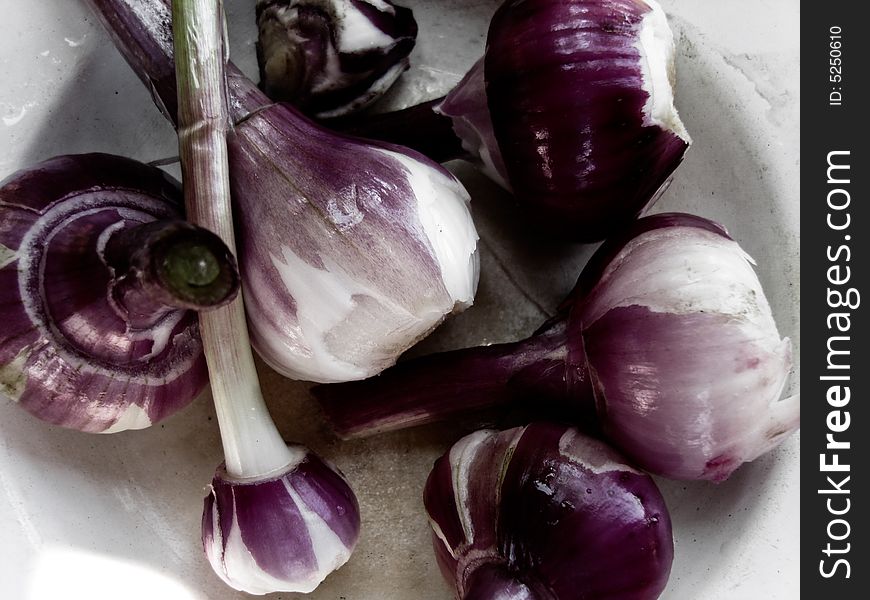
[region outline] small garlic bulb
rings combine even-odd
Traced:
[[[218,469],[204,503],[202,530],[203,548],[214,571],[232,588],[259,595],[278,591],[307,593],[313,590],[332,572],[347,562],[359,537],[360,518],[357,500],[347,482],[337,470],[303,447],[289,446],[296,460],[279,472],[256,478],[234,479],[222,467]]]
[[[408,56],[415,44],[418,27],[410,9],[395,5],[387,0],[259,0],[257,4],[257,19],[259,38],[257,46],[262,88],[272,100],[290,102],[307,114],[320,118],[339,117],[361,110],[382,96],[409,66]]]

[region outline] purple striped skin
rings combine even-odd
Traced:
[[[482,431],[463,439],[435,463],[424,490],[424,502],[434,533],[435,548],[442,571],[460,600],[651,600],[659,597],[667,582],[674,554],[670,518],[663,499],[651,477],[627,466],[624,459],[606,445],[562,424],[535,423],[502,432]],[[461,456],[454,451],[465,444]]]
[[[653,313],[645,308],[634,306],[612,310],[584,332],[586,350],[595,371],[593,375],[606,417],[602,422],[608,438],[630,456],[643,457],[643,466],[654,472],[664,472],[677,479],[724,480],[741,464],[758,456],[758,445],[744,443],[751,436],[760,436],[759,445],[768,448],[776,446],[795,426],[772,419],[767,429],[753,433],[753,419],[767,419],[745,396],[743,390],[719,390],[733,377],[739,377],[749,371],[764,381],[774,382],[780,379],[783,365],[771,353],[749,339],[725,316],[708,314],[676,315]],[[698,332],[714,332],[717,344],[739,349],[729,361],[710,351],[711,340]],[[712,404],[703,396],[687,392],[700,389],[710,390],[720,401]],[[680,413],[705,416],[696,420],[675,418]],[[661,388],[661,380],[669,381],[676,391]],[[689,452],[685,447],[696,444],[705,446]],[[736,418],[734,414],[748,411],[745,418]],[[649,430],[656,432],[655,436],[644,435]],[[710,383],[710,373],[717,374]]]
[[[447,295],[439,268],[417,217],[414,197],[402,166],[387,156],[366,151],[358,140],[336,134],[305,119],[288,105],[270,105],[241,122],[228,142],[236,220],[238,224],[239,256],[245,288],[253,291],[245,296],[253,344],[263,358],[280,371],[285,358],[267,342],[278,331],[296,329],[296,305],[271,259],[282,244],[313,267],[323,268],[322,257],[328,257],[412,314],[419,311],[420,304]],[[359,209],[366,217],[353,227],[345,227],[334,218],[323,217]],[[343,337],[344,349],[361,347],[370,342],[347,331]],[[263,152],[280,158],[280,165],[262,165]],[[383,148],[419,159],[408,150],[380,143]],[[285,173],[300,173],[293,181]],[[275,219],[276,213],[293,217]],[[383,256],[391,256],[389,263],[384,265]],[[337,346],[333,350],[339,354],[343,349]],[[438,164],[438,172],[447,174]]]
[[[336,534],[347,548],[352,549],[358,540],[360,529],[360,519],[358,501],[343,475],[335,468],[313,453],[309,453],[307,459],[297,466],[291,479],[291,483],[305,504],[320,516]]]
[[[604,239],[626,225],[660,196],[690,144],[671,130],[647,120],[643,110],[650,94],[644,87],[641,52],[637,47],[642,20],[651,9],[643,0],[508,0],[501,5],[490,23],[485,56],[446,98],[439,111],[453,118],[455,133],[467,143],[466,148],[494,165],[497,178],[507,183],[518,199],[528,207],[528,215],[546,231],[573,240],[588,242]]]
[[[149,21],[154,30],[143,31],[142,15],[128,6],[119,6],[116,0],[85,0],[92,8],[97,17],[101,20],[116,46],[137,75],[151,92],[153,100],[166,118],[177,126],[178,100],[176,90],[176,79],[172,51],[171,0],[156,0],[147,6],[140,2],[139,7],[152,11],[154,18]]]
[[[101,234],[112,225],[128,230],[138,225],[182,217],[181,196],[177,183],[160,170],[128,159],[100,154],[56,157],[12,176],[0,185],[0,246],[13,254],[10,261],[0,265],[0,321],[4,324],[0,338],[0,391],[41,420],[90,433],[148,425],[142,421],[126,425],[123,416],[133,407],[138,407],[151,424],[162,420],[193,401],[208,381],[195,312],[174,309],[159,303],[152,304],[150,320],[143,311],[135,326],[112,293],[119,284],[98,246]],[[155,336],[162,331],[170,341],[161,351]]]
[[[417,25],[411,10],[386,1],[384,8],[364,0],[262,0],[257,3],[256,15],[259,31],[257,51],[261,80],[260,86],[272,100],[290,102],[304,112],[317,117],[332,117],[343,116],[363,109],[379,98],[409,65],[408,56],[416,43]],[[346,35],[343,10],[355,10],[378,31],[391,39],[386,43],[371,43],[360,49],[342,50],[342,36]]]
[[[360,518],[357,500],[343,476],[317,456],[298,446],[305,458],[285,471],[257,480],[232,480],[222,466],[217,469],[209,495],[205,497],[202,525],[203,548],[215,572],[230,586],[249,593],[262,594],[274,591],[311,591],[332,571],[348,559],[358,539],[360,527]],[[339,555],[320,557],[320,561],[339,561],[335,564],[319,564],[316,548],[316,536],[322,536],[317,527],[328,528]],[[288,491],[288,486],[295,491],[296,499]],[[321,521],[318,526],[312,519]]]
[[[486,408],[516,403],[540,414],[596,426],[637,465],[656,474],[677,479],[723,481],[737,468],[773,449],[800,426],[799,396],[779,399],[791,366],[790,342],[780,338],[759,282],[744,254],[721,225],[694,215],[668,213],[642,218],[603,244],[593,256],[558,313],[531,337],[518,342],[446,352],[406,361],[367,381],[316,387],[312,390],[339,436],[356,437],[427,423]]]

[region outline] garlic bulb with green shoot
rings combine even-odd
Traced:
[[[330,573],[348,560],[358,538],[360,521],[357,500],[345,479],[331,466],[301,446],[285,444],[267,410],[258,381],[245,324],[242,297],[227,306],[200,317],[202,336],[226,463],[217,468],[202,514],[202,541],[205,554],[217,575],[233,588],[255,594],[311,591]],[[173,7],[178,86],[179,144],[186,202],[190,219],[214,231],[232,247],[234,241],[226,137],[230,129],[224,73],[223,20],[222,2],[211,0],[174,0]]]
[[[125,158],[104,154],[58,156],[20,171],[0,183],[0,394],[48,423],[83,431],[103,433],[145,428],[173,414],[191,402],[208,383],[195,312],[229,303],[239,289],[239,274],[230,251],[215,234],[184,221],[181,195],[177,182],[159,169]]]
[[[398,356],[433,330],[447,316],[471,305],[478,281],[477,234],[467,205],[469,196],[459,182],[441,166],[412,151],[400,147],[342,136],[316,125],[285,104],[273,104],[252,82],[228,65],[229,105],[234,131],[229,140],[230,175],[238,234],[239,259],[252,342],[265,361],[286,377],[322,382],[346,381],[373,376],[394,363]],[[176,119],[177,105],[168,11],[165,0],[89,0],[135,71],[151,90],[169,118]]]
[[[359,536],[360,518],[358,502],[347,481],[334,467],[303,446],[283,446],[287,453],[280,462],[290,460],[279,470],[253,478],[233,476],[225,464],[218,468],[205,499],[202,526],[202,539],[204,551],[215,573],[230,587],[253,594],[265,594],[278,591],[307,593],[313,591],[330,573],[343,565],[350,557]],[[275,446],[275,458],[281,454],[281,446]],[[257,453],[269,452],[266,448],[259,447]]]
[[[290,102],[306,113],[321,119],[343,116],[364,109],[383,95],[409,66],[408,56],[416,43],[417,25],[411,10],[384,0],[257,0],[256,15],[259,35],[257,49],[262,89],[272,100]]]

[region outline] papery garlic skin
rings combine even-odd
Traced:
[[[259,32],[258,53],[262,88],[274,100],[291,102],[305,112],[320,118],[339,117],[361,110],[382,96],[409,66],[408,56],[415,45],[417,26],[410,10],[382,0],[259,0],[257,4],[257,20]]]
[[[691,144],[691,138],[680,118],[675,105],[675,46],[673,33],[668,24],[667,17],[657,0],[643,0],[650,9],[643,17],[638,35],[637,48],[640,55],[640,65],[642,70],[643,88],[648,94],[644,109],[644,114],[648,123],[659,126],[672,132],[685,141]]]
[[[280,472],[252,480],[239,480],[229,477],[223,468],[219,468],[204,502],[202,529],[203,547],[210,564],[223,581],[235,589],[258,595],[279,591],[307,593],[313,591],[329,574],[347,562],[359,537],[360,520],[358,503],[344,477],[328,464],[301,446],[290,446],[297,460]]]
[[[478,235],[469,211],[470,196],[463,186],[449,172],[421,162],[404,150],[395,149],[382,149],[383,153],[401,164],[407,172],[408,182],[417,202],[417,215],[432,251],[433,257],[439,264],[445,289],[455,302],[453,312],[460,312],[473,304],[479,278],[479,255],[477,249]]]
[[[664,501],[651,477],[627,465],[625,459],[606,445],[562,424],[537,423],[505,431],[478,431],[460,440],[435,464],[424,490],[424,502],[432,529],[437,561],[446,580],[454,587],[458,598],[472,600],[572,600],[576,598],[606,598],[614,600],[652,600],[658,597],[667,582],[674,555],[670,519]]]
[[[434,110],[438,113],[451,118],[454,131],[462,143],[462,148],[480,161],[480,169],[491,179],[509,191],[508,174],[495,136],[487,102],[484,74],[484,61],[481,57],[472,67],[459,83]]]
[[[229,144],[235,198],[258,199],[238,209],[239,254],[252,342],[265,361],[285,376],[319,382],[336,382],[367,378],[394,364],[398,356],[434,329],[448,315],[471,305],[478,281],[477,234],[469,211],[467,193],[449,172],[413,152],[393,146],[371,144],[340,136],[296,117],[289,107],[276,105],[263,109],[239,124]],[[273,170],[254,167],[264,152],[274,157]],[[294,182],[285,173],[300,173]]]
[[[682,479],[725,480],[737,466],[766,452],[799,426],[799,397],[779,400],[791,367],[791,341],[781,338],[750,257],[723,231],[687,220],[638,234],[613,254],[594,288],[585,295],[582,309],[573,318],[582,320],[584,349],[597,405],[606,433],[621,449],[651,471]],[[693,419],[678,418],[678,414],[697,416]]]

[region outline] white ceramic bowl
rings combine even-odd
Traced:
[[[169,600],[244,598],[219,582],[202,555],[199,530],[203,491],[222,455],[210,398],[204,396],[181,414],[149,430],[104,436],[82,434],[48,426],[0,399],[0,597],[17,600],[165,598]],[[679,45],[677,106],[695,142],[672,185],[654,210],[685,210],[721,221],[756,261],[782,334],[792,337],[799,358],[799,4],[797,0],[698,2],[694,0],[663,0]],[[116,153],[147,161],[177,154],[174,133],[97,24],[79,0],[46,0],[24,3],[1,0],[0,9],[0,179],[22,167],[58,154],[98,151]],[[335,442],[307,394],[307,386],[282,379],[260,365],[266,394],[284,435],[306,444],[341,465],[360,497],[364,530],[354,558],[310,597],[316,600],[448,600],[451,596],[435,565],[421,499],[422,486],[434,459],[465,431],[452,426],[436,426],[350,443]],[[743,468],[722,485],[660,482],[673,516],[677,552],[666,600],[791,600],[799,597],[799,435],[794,436],[775,452]],[[452,165],[471,191],[482,240],[482,281],[477,304],[424,342],[424,350],[512,339],[531,332],[569,289],[591,249],[575,246],[533,247],[515,240],[520,226],[501,191],[460,162]],[[445,93],[482,52],[487,23],[498,1],[401,0],[414,9],[421,31],[412,66],[385,106],[402,106]],[[233,57],[248,73],[255,74],[253,0],[227,0]]]

